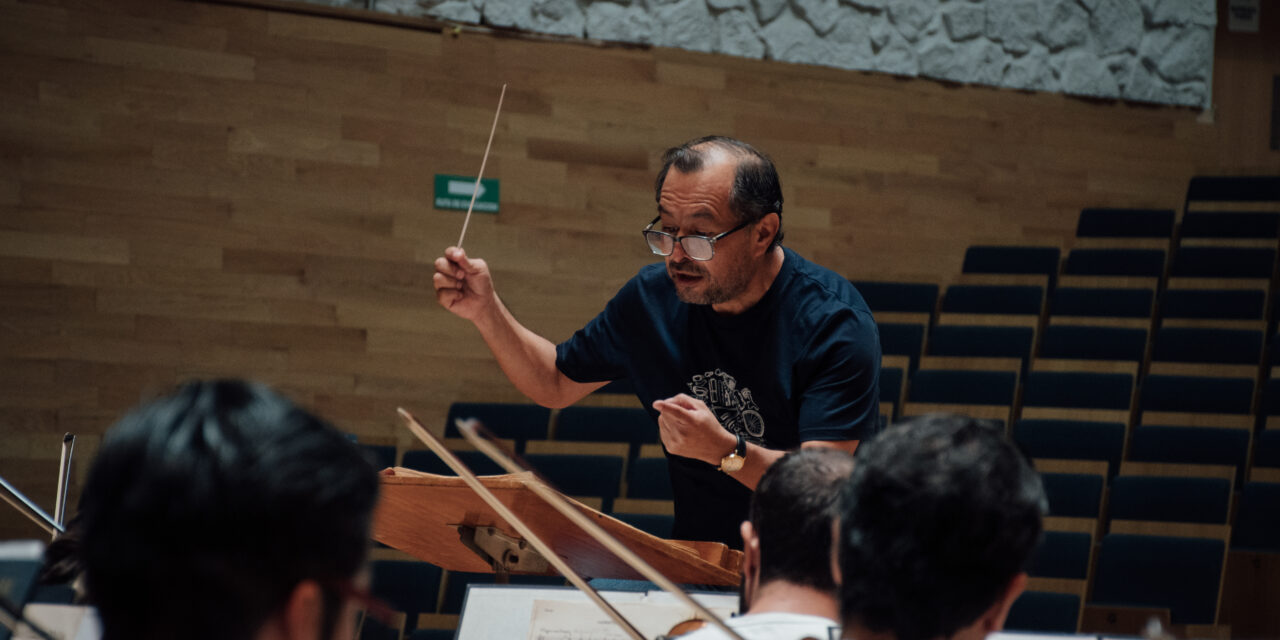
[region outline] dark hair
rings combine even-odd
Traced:
[[[149,403],[128,414],[107,433],[91,468],[80,504],[82,560],[89,599],[100,611],[104,640],[182,638],[202,640],[251,638],[266,620],[284,606],[296,585],[305,578],[320,582],[324,596],[326,638],[334,630],[341,600],[332,586],[352,579],[364,562],[378,486],[377,473],[342,433],[261,385],[236,381],[190,382],[172,395]]]
[[[667,173],[671,167],[682,173],[692,173],[701,170],[707,158],[707,149],[718,149],[726,152],[738,160],[729,200],[730,209],[738,218],[738,222],[754,222],[775,211],[779,217],[779,227],[773,241],[775,245],[780,244],[784,236],[781,224],[783,198],[776,167],[769,157],[745,142],[724,136],[704,136],[669,149],[663,154],[662,165],[655,182],[655,201],[659,201]]]
[[[770,466],[762,477],[752,497],[749,518],[760,539],[760,583],[778,580],[834,592],[835,584],[831,574],[831,523],[838,510],[841,485],[854,467],[853,456],[841,450],[824,447],[798,450],[787,454]]]
[[[992,606],[1024,566],[1039,539],[1046,502],[1039,477],[1024,456],[993,422],[954,415],[933,413],[892,426],[858,448],[855,468],[842,493],[839,554],[842,582],[840,591],[842,618],[846,627],[856,622],[875,632],[892,632],[897,640],[918,640],[950,636],[971,623]]]

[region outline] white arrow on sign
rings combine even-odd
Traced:
[[[477,185],[473,182],[450,180],[447,186],[447,190],[450,195],[471,197]],[[476,197],[480,198],[484,196],[486,190],[482,183],[478,187],[478,193]]]

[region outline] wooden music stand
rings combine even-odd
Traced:
[[[532,548],[523,542],[518,532],[495,513],[458,477],[436,475],[398,467],[383,471],[381,497],[374,516],[373,539],[449,571],[556,575]],[[526,473],[479,477],[479,481],[578,573],[591,578],[643,579],[637,573],[547,504],[526,485],[531,475]],[[741,553],[720,543],[663,540],[570,499],[576,507],[665,576],[676,583],[737,586],[740,582]]]

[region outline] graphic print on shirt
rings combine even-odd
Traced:
[[[694,396],[708,405],[724,428],[732,433],[741,434],[749,440],[758,443],[763,441],[765,430],[764,420],[750,390],[744,387],[740,388],[735,378],[719,369],[699,375],[695,375],[687,385]]]

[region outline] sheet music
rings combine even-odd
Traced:
[[[587,612],[586,620],[609,620],[583,593],[572,587],[538,587],[530,585],[486,585],[474,584],[469,586],[458,629],[457,640],[491,640],[497,638],[513,640],[525,640],[534,636],[531,631],[538,605],[543,601],[556,603],[553,608],[562,609],[565,604],[583,606]],[[671,595],[661,592],[638,592],[604,591],[600,595],[616,606],[684,606]],[[613,634],[622,632],[610,621],[605,625],[582,624],[543,626],[544,631],[561,634],[545,636],[550,640],[568,640],[575,637],[564,633],[585,632],[582,638],[625,638],[621,635],[594,636],[589,634],[599,632]],[[739,596],[733,592],[696,592],[690,594],[704,606],[723,616],[736,611]],[[639,619],[629,618],[633,624],[639,624]],[[640,617],[648,615],[645,607]],[[670,627],[661,629],[664,634]]]
[[[571,602],[548,600],[535,600],[528,640],[631,640],[629,636],[602,611],[591,602]],[[667,634],[673,626],[694,616],[692,609],[682,604],[657,602],[658,598],[646,598],[643,602],[615,604],[618,610],[644,637],[653,637]],[[710,606],[710,610],[721,618],[728,618],[737,607]]]

